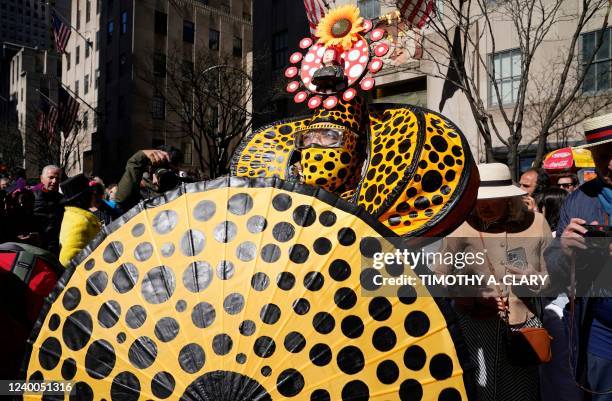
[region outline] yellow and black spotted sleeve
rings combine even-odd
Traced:
[[[292,155],[295,148],[295,133],[304,129],[308,123],[309,118],[299,117],[298,118],[274,122],[246,136],[238,146],[232,158],[231,166],[231,174],[240,177],[270,177],[287,178],[287,172]]]
[[[474,204],[478,182],[478,175],[468,144],[460,130],[451,122],[440,114],[419,107],[388,104],[375,104],[370,109],[369,155],[355,201],[398,235],[441,235],[454,229],[464,218]]]

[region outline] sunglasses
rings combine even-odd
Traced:
[[[337,147],[341,147],[348,132],[344,130],[328,129],[315,129],[307,131],[298,134],[297,141],[297,147],[301,149],[311,147],[332,148]]]

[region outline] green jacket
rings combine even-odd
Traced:
[[[125,171],[118,185],[116,195],[116,201],[120,208],[124,213],[137,204],[140,200],[159,195],[150,182],[145,183],[145,188],[141,188],[140,184],[144,173],[150,164],[150,159],[141,151],[137,151],[127,162]]]

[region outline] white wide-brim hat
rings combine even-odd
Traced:
[[[586,144],[576,148],[591,148],[600,145],[612,142],[612,113],[609,113],[583,121],[583,126]]]
[[[509,167],[501,163],[485,163],[477,165],[480,177],[480,182],[477,199],[479,200],[501,198],[520,196],[528,194],[513,184]]]

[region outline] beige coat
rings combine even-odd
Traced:
[[[484,242],[487,252],[488,259],[494,268],[496,278],[499,282],[505,274],[509,274],[504,263],[506,259],[506,251],[521,247],[525,249],[527,260],[530,266],[539,273],[546,273],[546,267],[543,255],[544,251],[552,239],[552,234],[549,226],[542,214],[538,213],[529,213],[525,215],[528,219],[522,224],[516,224],[505,228],[505,231],[497,230],[487,230],[482,232]],[[483,246],[478,230],[474,225],[473,219],[469,219],[443,240],[443,251],[458,252],[474,252],[482,251]],[[524,322],[529,318],[533,316],[522,301],[512,293],[511,287],[501,285],[501,289],[509,296],[510,324],[519,324]],[[443,265],[437,265],[433,267],[434,271],[441,274],[483,274],[487,280],[490,275],[490,270],[485,260],[485,264],[476,264],[467,265],[462,269],[457,269],[453,266]],[[493,296],[498,294],[497,288],[493,286],[488,286],[494,290]]]

